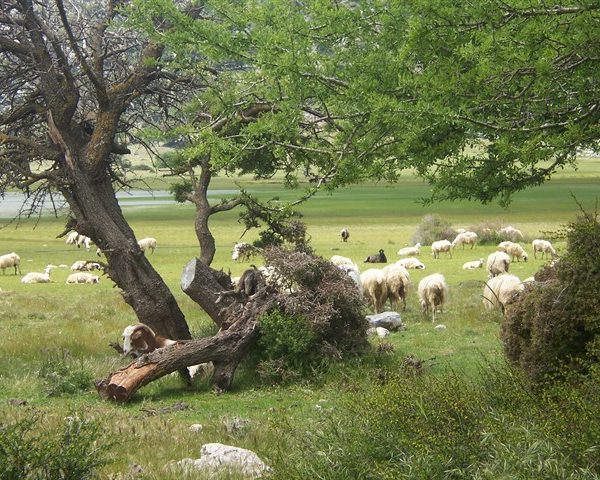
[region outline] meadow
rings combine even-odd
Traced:
[[[371,339],[374,348],[383,343],[393,346],[392,354],[350,360],[334,366],[310,379],[283,386],[262,384],[248,366],[241,366],[231,392],[217,396],[203,380],[186,389],[176,377],[166,377],[140,390],[127,406],[100,401],[91,382],[126,364],[107,344],[118,339],[124,327],[137,319],[110,281],[104,277],[98,285],[65,285],[68,269],[54,269],[51,284],[24,285],[10,270],[0,277],[0,415],[11,420],[42,411],[49,426],[74,413],[98,421],[111,441],[108,464],[100,469],[103,478],[124,478],[131,464],[143,465],[145,478],[182,478],[163,469],[168,462],[186,457],[198,458],[202,443],[220,442],[248,448],[258,453],[266,462],[280,464],[287,440],[281,433],[281,424],[299,430],[321,416],[324,408],[341,408],[362,382],[368,382],[382,370],[397,371],[407,354],[425,361],[427,377],[442,378],[450,373],[477,383],[484,381],[486,368],[503,363],[499,337],[500,313],[484,311],[481,300],[482,281],[487,277],[484,270],[462,271],[463,262],[484,257],[496,249],[494,245],[477,245],[473,250],[457,248],[452,256],[434,260],[425,246],[420,254],[427,270],[410,272],[413,287],[409,292],[407,311],[400,313],[408,328],[383,340]],[[396,251],[412,242],[412,236],[423,215],[434,213],[464,229],[485,221],[518,227],[528,238],[551,237],[560,252],[565,247],[558,232],[580,212],[573,195],[584,208],[594,211],[600,189],[600,160],[583,157],[577,170],[564,170],[545,185],[516,194],[509,208],[460,201],[423,206],[417,200],[428,195],[428,187],[408,173],[396,185],[367,184],[345,188],[332,194],[321,193],[300,208],[315,252],[327,258],[337,253],[354,259],[362,270],[368,267],[361,260],[383,247],[390,263],[398,259]],[[128,205],[126,198],[121,205],[138,238],[153,236],[158,240],[158,249],[148,257],[171,288],[185,314],[194,337],[214,333],[213,324],[181,290],[178,283],[184,265],[199,252],[193,228],[194,209],[190,206],[174,204],[151,206]],[[20,255],[22,272],[41,271],[48,263],[71,265],[75,260],[95,258],[95,254],[66,245],[57,235],[63,230],[65,217],[44,216],[6,225],[0,231],[0,254],[15,251]],[[235,211],[215,216],[210,223],[218,245],[214,266],[238,275],[253,262],[233,263],[230,258],[232,245],[239,240],[251,241],[258,235],[253,231],[245,233]],[[450,287],[450,301],[438,319],[447,329],[438,331],[422,314],[416,299],[416,285],[423,276],[436,272],[444,273]],[[276,181],[255,182],[250,179],[217,178],[212,188],[229,191],[241,185],[262,198],[276,195],[282,200],[294,198],[299,192],[282,189]],[[511,264],[511,272],[523,279],[535,273],[546,261],[534,258],[528,243],[529,261]],[[249,426],[239,431],[228,426],[236,416],[250,421]],[[339,230],[346,226],[352,235],[347,243],[340,242]],[[166,188],[158,175],[145,180],[155,188]],[[195,422],[203,425],[202,432],[191,432],[187,427]],[[57,385],[57,378],[62,375],[72,383]],[[329,478],[353,478],[341,473]],[[15,406],[15,400],[24,401],[27,405]]]

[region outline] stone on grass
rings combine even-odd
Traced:
[[[392,331],[400,330],[405,328],[405,324],[401,321],[401,317],[399,313],[391,311],[387,311],[378,314],[368,315],[366,317],[370,327],[382,327]]]
[[[437,330],[445,330],[447,327],[443,324],[439,324],[434,327]]]
[[[191,426],[190,424],[189,430],[193,432],[201,432],[203,428],[202,424],[192,424]]]

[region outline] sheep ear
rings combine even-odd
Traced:
[[[131,335],[131,340],[137,340],[143,337],[143,333],[141,329],[136,329]]]

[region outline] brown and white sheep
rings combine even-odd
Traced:
[[[397,263],[395,263],[382,268],[386,279],[387,293],[387,297],[390,301],[391,306],[393,310],[397,310],[401,299],[403,303],[403,310],[406,310],[406,299],[408,288],[410,284],[410,275],[406,268]]]
[[[340,232],[340,235],[343,242],[347,242],[347,241],[349,238],[350,234],[348,228],[342,228]]]
[[[509,269],[510,261],[510,256],[506,252],[498,251],[494,252],[488,256],[486,265],[488,273],[490,278],[494,277],[503,273],[507,273]]]
[[[370,269],[361,273],[360,277],[364,295],[369,303],[373,306],[375,313],[380,313],[383,309],[388,294],[387,290],[386,277],[383,271],[379,269]]]
[[[439,307],[440,311],[442,310],[448,294],[448,288],[444,277],[441,273],[436,273],[423,278],[418,285],[418,295],[422,309],[425,314],[428,314],[431,309],[432,313],[432,320],[435,324],[436,318],[436,311]]]

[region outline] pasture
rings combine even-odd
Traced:
[[[99,285],[65,285],[68,269],[54,269],[51,284],[23,285],[10,269],[0,277],[0,415],[11,418],[26,415],[30,407],[44,411],[50,424],[73,412],[98,420],[114,442],[110,448],[111,462],[101,470],[105,477],[126,471],[134,463],[142,465],[148,478],[181,478],[163,469],[168,462],[186,457],[198,458],[201,444],[219,442],[250,448],[268,463],[282,452],[286,441],[272,429],[272,422],[300,427],[321,414],[314,406],[320,403],[336,407],[350,390],[347,385],[367,381],[379,368],[393,368],[407,355],[431,361],[427,375],[444,375],[450,371],[478,382],[485,365],[501,363],[502,355],[499,339],[500,313],[484,311],[481,301],[482,281],[486,279],[485,269],[463,271],[462,263],[484,257],[496,249],[493,244],[454,249],[453,256],[433,260],[428,246],[420,249],[425,271],[412,270],[407,310],[401,315],[409,328],[385,339],[395,350],[380,366],[376,357],[337,365],[313,379],[287,386],[262,385],[249,368],[239,369],[232,393],[214,394],[202,380],[187,389],[174,377],[164,378],[140,390],[131,403],[121,406],[99,400],[90,379],[99,378],[127,363],[106,345],[118,339],[124,327],[137,319],[108,279],[102,278]],[[321,193],[301,207],[315,251],[326,258],[336,254],[352,258],[363,271],[371,266],[361,260],[383,248],[390,264],[398,259],[397,250],[412,243],[411,237],[424,214],[436,213],[457,227],[467,228],[485,220],[518,227],[530,240],[559,230],[580,212],[570,193],[588,210],[593,210],[600,190],[600,160],[582,158],[578,170],[563,171],[546,185],[517,194],[509,209],[466,202],[447,202],[422,207],[416,200],[427,195],[427,186],[407,173],[396,185],[369,184],[345,188],[331,195]],[[152,236],[158,240],[157,250],[148,256],[179,302],[195,337],[215,332],[211,322],[179,288],[179,278],[184,265],[199,252],[193,228],[194,209],[189,205],[128,206],[126,199],[121,205],[138,238]],[[0,230],[0,254],[15,251],[20,255],[22,273],[42,271],[48,263],[70,265],[76,260],[96,258],[95,253],[76,248],[55,237],[63,230],[64,218],[45,217],[22,221],[17,229],[12,223]],[[449,302],[437,321],[447,326],[446,330],[435,330],[429,319],[422,316],[416,297],[416,285],[423,276],[436,272],[444,273],[450,288]],[[232,263],[231,248],[244,232],[235,211],[215,216],[210,223],[217,242],[217,255],[212,265],[238,275],[252,262]],[[258,182],[242,179],[238,182],[260,197],[278,195],[282,200],[294,197],[298,192],[281,189],[276,182]],[[511,272],[523,279],[533,274],[547,261],[533,258],[530,241],[524,243],[530,261],[511,264]],[[76,372],[85,385],[81,389],[52,391],[53,373]],[[236,416],[251,420],[248,428],[238,432],[223,426]],[[232,180],[218,178],[212,188],[225,190],[237,188]],[[343,226],[350,230],[350,240],[343,244],[338,235]],[[25,408],[6,405],[9,399],[26,400]],[[201,433],[189,432],[188,425],[200,422],[204,427]],[[248,232],[241,240],[252,241],[256,232]],[[559,238],[553,242],[560,251],[565,247]],[[149,179],[159,188],[161,179]],[[382,341],[371,339],[375,347]]]

